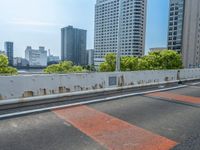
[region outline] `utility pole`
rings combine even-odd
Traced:
[[[119,10],[118,25],[118,36],[117,45],[117,49],[116,64],[116,72],[120,72],[121,70],[120,65],[121,51],[121,29],[122,23],[121,25],[122,19],[122,1],[124,0],[119,0]]]

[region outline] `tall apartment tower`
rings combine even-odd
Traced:
[[[117,53],[118,45],[120,48],[120,52],[121,56],[140,56],[144,55],[145,44],[146,22],[146,18],[147,0],[97,0],[95,8],[95,41],[94,39],[95,57],[94,55],[95,66],[99,66],[104,60],[104,56],[108,53]]]
[[[87,31],[85,30],[74,28],[72,27],[74,26],[67,26],[69,27],[62,28],[61,31],[61,60],[64,61],[64,60],[71,61],[76,65],[87,65],[87,58],[86,45]]]
[[[183,63],[185,68],[191,68],[200,67],[200,0],[170,0],[170,9],[169,22],[168,43],[168,48],[174,50],[175,50],[181,53],[183,58]]]
[[[168,49],[175,50],[180,53],[182,50],[183,29],[184,13],[184,1],[186,0],[170,0],[170,9],[169,20],[168,37]]]
[[[5,52],[8,58],[9,64],[9,65],[13,66],[14,54],[14,47],[13,49],[14,45],[13,42],[5,42],[4,45]]]

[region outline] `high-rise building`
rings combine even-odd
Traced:
[[[5,42],[4,45],[5,52],[8,58],[9,64],[10,65],[12,66],[13,64],[14,55],[14,51],[13,46],[14,46],[13,42]]]
[[[170,8],[169,21],[168,42],[168,49],[176,50],[182,54],[184,67],[187,68],[191,68],[200,67],[200,0],[170,0]]]
[[[28,46],[25,51],[25,57],[29,62],[29,66],[32,67],[46,67],[47,65],[47,52],[44,47],[39,47],[39,49],[37,50],[31,48],[33,47],[29,46]]]
[[[94,62],[95,60],[95,66],[97,66],[104,61],[104,58],[107,53],[116,53],[119,47],[120,53],[123,56],[140,56],[144,55],[145,44],[146,22],[146,18],[147,0],[97,0],[95,7],[95,37],[94,41],[95,53]]]
[[[170,0],[170,4],[169,19],[169,24],[168,31],[169,29],[168,36],[168,49],[175,50],[178,52],[181,52],[182,46],[183,33],[183,29],[184,11],[184,0]]]
[[[61,31],[61,60],[64,61],[71,61],[76,65],[87,65],[87,60],[86,47],[87,31],[82,29],[73,28],[73,26],[67,26],[69,27],[62,28]]]

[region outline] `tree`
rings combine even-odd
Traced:
[[[145,57],[138,58],[138,70],[150,70],[150,66],[149,61],[147,56],[143,56]]]
[[[165,50],[167,51],[163,51],[159,52],[161,53],[162,69],[178,69],[183,68],[182,56],[175,51],[171,50]]]
[[[100,64],[99,68],[100,72],[111,72],[112,70],[110,66],[107,62],[103,62],[105,63]]]
[[[95,66],[93,65],[87,65],[83,67],[85,69],[89,71],[95,72],[96,70]]]
[[[8,75],[11,74],[17,74],[17,69],[10,67],[7,65],[9,64],[8,59],[5,55],[0,55],[0,74]]]
[[[0,55],[0,68],[4,67],[8,67],[9,61],[8,63],[8,58],[4,55]]]
[[[163,61],[162,63],[160,52],[162,51],[156,51],[154,52],[150,52],[147,56],[146,55],[144,59],[146,59],[148,66],[148,68],[146,69],[151,70],[158,70],[162,69],[162,65]]]
[[[66,73],[79,73],[88,71],[84,69],[80,66],[74,66],[72,62],[70,61],[65,61],[61,62],[58,64],[51,65],[49,66],[45,69],[44,70],[45,73],[51,73],[49,74],[54,73],[63,73],[61,74]]]
[[[182,56],[175,51],[171,50],[162,50],[164,51],[159,51],[151,52],[147,55],[142,57],[124,56],[121,57],[121,71],[129,71],[146,70],[150,70],[177,69],[181,69],[182,67]],[[100,71],[105,72],[111,72],[115,71],[116,59],[116,55],[112,53],[110,53],[105,56],[105,62],[100,65]]]
[[[138,70],[138,58],[136,57],[127,56],[123,56],[122,58],[121,56],[121,71],[134,71]]]
[[[116,55],[113,53],[108,53],[105,57],[105,62],[101,64],[100,63],[100,68],[99,68],[101,72],[111,72],[115,71],[116,63]]]

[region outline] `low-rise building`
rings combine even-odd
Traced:
[[[159,51],[168,50],[168,48],[166,47],[153,47],[155,48],[150,48],[150,52]]]
[[[25,51],[25,57],[29,62],[29,66],[32,67],[46,67],[47,65],[47,50],[46,52],[45,47],[39,47],[39,49],[37,50],[31,48],[33,47],[29,46],[28,46]]]
[[[50,62],[60,62],[60,60],[59,56],[57,56],[49,55],[47,59],[48,64]]]
[[[0,55],[3,55],[1,54],[6,55],[5,51],[1,51],[0,49]]]
[[[14,64],[14,66],[19,67],[29,67],[29,63],[27,59],[19,57],[15,57],[13,62]]]

